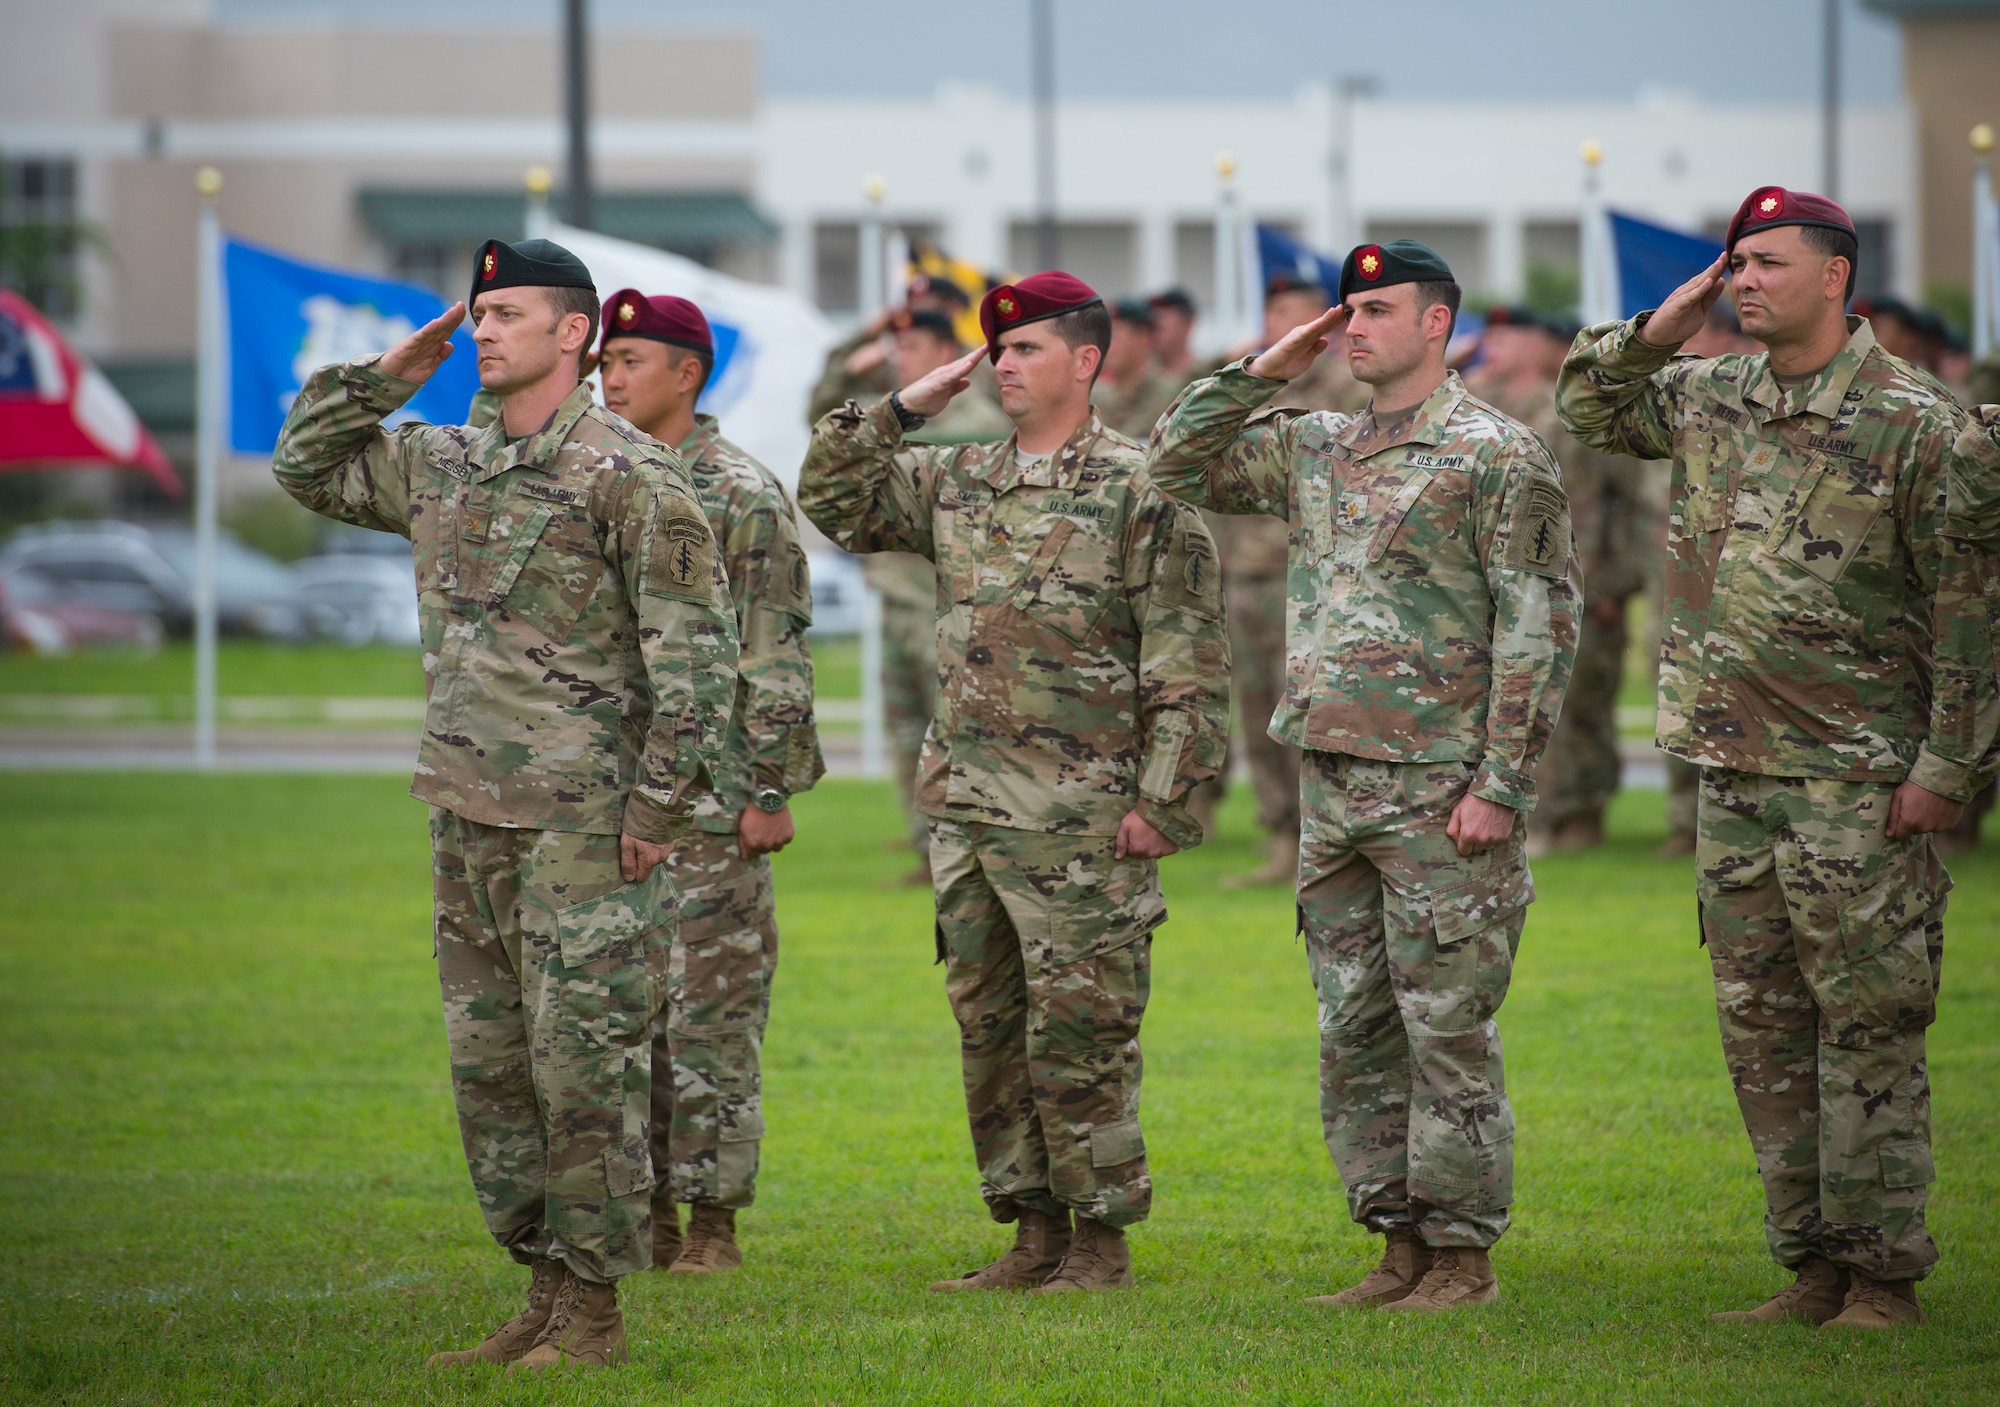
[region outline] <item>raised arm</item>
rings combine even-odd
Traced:
[[[1669,366],[1680,346],[1699,331],[1724,289],[1726,255],[1679,287],[1659,307],[1626,320],[1587,327],[1577,337],[1557,379],[1557,414],[1566,428],[1590,448],[1647,459],[1672,458],[1681,374]]]

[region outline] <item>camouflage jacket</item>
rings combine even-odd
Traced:
[[[1226,742],[1228,653],[1213,545],[1197,516],[1154,490],[1139,471],[1142,451],[1093,417],[1057,454],[1023,470],[1013,436],[998,444],[927,447],[908,443],[886,402],[865,410],[851,402],[818,422],[800,475],[801,508],[836,544],[856,552],[915,551],[937,564],[939,688],[917,780],[916,805],[929,815],[1037,831],[1110,837],[1133,809],[1182,848],[1200,843],[1201,828],[1184,809],[1188,790],[1217,772]]]
[[[806,634],[811,621],[810,575],[791,501],[773,473],[720,434],[713,416],[699,415],[695,431],[678,448],[722,556],[741,644],[738,678],[726,747],[713,789],[697,806],[694,826],[705,831],[733,834],[740,815],[758,789],[773,788],[793,795],[809,790],[826,772],[815,723],[813,666]]]
[[[586,386],[570,394],[544,429],[509,446],[498,423],[480,429],[409,424],[385,431],[379,423],[414,395],[419,384],[386,374],[373,357],[319,369],[307,380],[281,431],[274,466],[278,481],[299,502],[322,515],[405,536],[414,542],[428,705],[413,792],[432,804],[481,823],[670,840],[681,833],[717,774],[737,668],[737,633],[713,539],[676,454],[595,405]]]
[[[1093,410],[1107,427],[1140,443],[1150,436],[1159,416],[1173,400],[1179,388],[1174,381],[1148,368],[1130,386],[1116,387],[1100,377],[1092,393]]]
[[[1992,688],[1977,549],[1943,536],[1946,467],[1962,416],[1929,379],[1879,348],[1865,320],[1851,317],[1849,343],[1815,378],[1786,392],[1771,373],[1766,354],[1689,359],[1638,340],[1645,314],[1580,333],[1561,374],[1557,395],[1563,421],[1586,445],[1674,463],[1657,721],[1659,746],[1696,763],[1762,774],[1895,783],[1908,778],[1945,797],[1966,801],[1975,789],[1981,691]]]
[[[1467,394],[1455,373],[1424,401],[1404,432],[1358,448],[1373,418],[1284,408],[1252,418],[1285,384],[1249,373],[1241,360],[1184,392],[1151,447],[1147,466],[1162,489],[1227,513],[1263,512],[1290,524],[1286,685],[1269,730],[1274,738],[1299,747],[1400,762],[1457,760],[1476,766],[1474,793],[1521,811],[1534,805],[1533,770],[1556,720],[1577,642],[1577,602],[1568,575],[1570,532],[1558,468],[1533,433]]]
[[[942,412],[905,436],[906,443],[937,445],[996,442],[1008,438],[1014,427],[997,403],[975,386],[953,397]],[[936,573],[930,561],[910,553],[882,552],[865,556],[862,563],[864,580],[887,601],[916,608],[930,608],[936,600]]]
[[[1517,398],[1498,385],[1490,386],[1468,377],[1468,389],[1540,435],[1559,464],[1570,511],[1578,573],[1585,600],[1623,600],[1645,587],[1648,554],[1640,496],[1642,468],[1639,461],[1598,451],[1582,444],[1562,425],[1557,415],[1554,382],[1538,382],[1532,394]]]
[[[845,369],[848,358],[882,334],[871,334],[865,325],[838,342],[828,351],[820,379],[809,396],[808,416],[815,420],[853,397],[867,401],[887,395],[896,388],[893,365],[886,360],[859,374],[851,374]]]

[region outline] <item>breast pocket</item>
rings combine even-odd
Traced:
[[[1828,585],[1837,584],[1857,562],[1888,560],[1892,545],[1875,532],[1889,501],[1890,478],[1870,463],[1817,455],[1776,549],[1781,558]]]
[[[1073,644],[1081,644],[1092,634],[1110,604],[1117,580],[1109,550],[1075,519],[1065,518],[1056,523],[1032,558],[1012,600],[1016,608]]]
[[[511,578],[496,579],[494,597],[503,601],[508,612],[558,644],[566,641],[596,590],[605,569],[603,550],[594,521],[585,510],[538,507],[522,524],[503,573],[511,572]]]
[[[1398,488],[1382,507],[1366,552],[1368,562],[1377,564],[1388,551],[1409,518],[1417,512],[1426,490],[1437,477],[1435,471],[1424,470],[1417,473]]]

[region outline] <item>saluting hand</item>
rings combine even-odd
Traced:
[[[463,302],[456,302],[438,317],[405,338],[382,355],[379,365],[388,374],[420,383],[426,381],[452,352],[450,338],[465,317],[466,309]]]
[[[940,413],[956,395],[970,387],[970,374],[987,352],[982,347],[921,377],[898,393],[903,407],[914,414],[929,417]]]
[[[1723,293],[1729,257],[1726,250],[1716,261],[1675,290],[1638,331],[1639,340],[1656,347],[1677,347],[1694,336],[1705,324],[1708,314]]]
[[[1248,364],[1247,370],[1256,376],[1288,381],[1302,375],[1330,345],[1328,334],[1346,320],[1348,313],[1344,305],[1335,305],[1318,317],[1293,329]]]

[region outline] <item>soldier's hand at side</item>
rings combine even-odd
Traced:
[[[1638,330],[1639,341],[1658,347],[1677,347],[1695,335],[1705,324],[1708,314],[1723,293],[1729,256],[1725,251],[1716,261],[1675,290]]]
[[[1247,369],[1251,374],[1277,380],[1291,380],[1303,374],[1329,345],[1329,333],[1345,321],[1348,315],[1344,305],[1335,305],[1318,317],[1293,329],[1248,364]]]
[[[1114,847],[1114,854],[1117,859],[1133,858],[1158,859],[1178,852],[1180,847],[1135,812],[1129,812],[1121,821]]]
[[[898,393],[903,407],[916,415],[929,417],[940,413],[955,395],[969,388],[971,374],[987,351],[982,347],[921,377]]]
[[[753,804],[745,807],[739,818],[737,830],[740,847],[746,860],[781,850],[794,839],[795,829],[789,807],[768,814]]]
[[[671,849],[671,845],[655,844],[621,833],[619,847],[621,876],[628,883],[636,883],[645,879],[657,865],[665,862]]]
[[[1886,831],[1889,840],[1902,840],[1917,835],[1947,831],[1957,825],[1965,808],[1963,803],[1951,801],[1911,781],[1906,781],[1897,787],[1892,796]]]
[[[458,301],[438,317],[400,341],[381,356],[379,364],[383,371],[403,379],[419,382],[425,382],[452,352],[450,338],[466,315],[465,305]]]
[[[1482,852],[1507,839],[1513,834],[1518,813],[1513,809],[1467,792],[1455,806],[1446,828],[1446,835],[1454,840],[1461,856],[1469,856]]]

